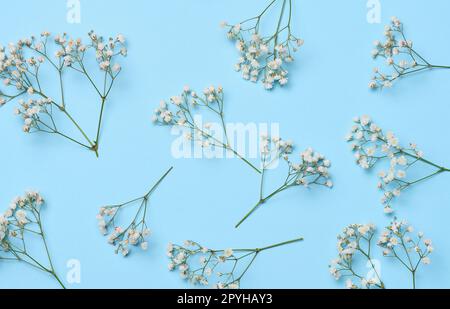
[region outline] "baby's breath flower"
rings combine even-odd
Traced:
[[[372,169],[379,162],[384,162],[388,165],[387,169],[381,170],[378,174],[379,180],[377,187],[384,192],[381,201],[384,207],[385,213],[389,214],[393,212],[392,203],[395,198],[400,196],[403,191],[413,185],[437,175],[446,172],[450,172],[450,169],[438,165],[424,158],[423,152],[417,149],[417,145],[412,143],[407,147],[403,147],[394,133],[390,132],[384,133],[380,127],[373,122],[369,116],[364,116],[354,119],[355,124],[352,128],[350,133],[345,139],[351,143],[351,148],[354,153],[358,165],[364,169]],[[433,169],[433,172],[421,177],[414,176],[414,167],[420,170],[419,166],[427,166]]]
[[[184,135],[187,140],[200,145],[204,148],[213,148],[222,149],[233,154],[244,162],[260,174],[260,170],[252,164],[234,149],[228,138],[228,131],[225,124],[224,103],[224,92],[221,86],[216,87],[212,86],[205,88],[201,96],[187,86],[186,85],[180,95],[172,96],[168,102],[164,100],[160,101],[158,108],[156,108],[152,117],[152,122],[158,125],[176,127],[183,127],[189,131]],[[203,125],[198,124],[195,120],[195,112],[200,112],[200,108],[205,112],[211,112],[218,118],[222,132],[213,132],[210,122]]]
[[[429,256],[434,249],[432,245],[432,240],[423,240],[423,233],[418,233],[416,239],[413,239],[411,235],[414,231],[413,227],[404,220],[398,220],[395,218],[390,225],[386,227],[379,239],[378,244],[381,248],[385,249],[384,256],[393,258],[398,260],[402,266],[408,269],[412,276],[413,289],[416,287],[416,273],[421,263],[427,265],[431,263]]]
[[[193,285],[208,286],[212,286],[219,289],[236,289],[240,288],[241,281],[259,254],[264,251],[289,244],[299,242],[304,238],[299,238],[294,240],[284,242],[262,248],[250,249],[234,249],[216,250],[208,249],[193,241],[186,241],[184,246],[175,245],[170,242],[167,249],[169,260],[168,269],[171,271],[178,270],[181,278],[188,281]],[[212,285],[213,280],[218,281]]]
[[[120,254],[125,257],[129,255],[132,246],[139,247],[145,251],[148,249],[148,242],[147,240],[151,233],[151,232],[147,225],[146,218],[149,199],[151,195],[170,172],[174,168],[170,168],[158,181],[151,189],[148,193],[141,197],[122,204],[101,207],[97,216],[99,230],[102,235],[108,235],[108,243],[116,247],[115,252],[116,254]],[[126,207],[136,203],[138,203],[139,207],[131,223],[127,224],[126,227],[123,227],[116,225],[120,212]],[[168,256],[173,251],[173,247],[171,248],[168,247]]]
[[[339,256],[330,262],[329,269],[330,273],[337,281],[343,277],[348,278],[346,282],[346,287],[350,289],[369,288],[385,288],[385,284],[381,280],[381,275],[373,257],[372,243],[375,237],[376,229],[373,224],[352,224],[345,228],[341,234],[337,237],[338,241],[337,246]],[[413,288],[416,288],[416,274],[420,264],[428,264],[432,261],[428,258],[433,249],[431,240],[423,240],[423,233],[419,233],[416,241],[409,235],[413,232],[413,228],[404,220],[400,221],[395,218],[391,223],[380,235],[377,244],[382,250],[383,257],[394,258],[400,261],[402,266],[404,266],[411,272],[412,276]],[[373,276],[369,278],[356,269],[357,261],[357,257],[367,260],[367,265],[370,269]]]
[[[246,20],[238,24],[231,25],[225,22],[221,22],[221,27],[227,29],[227,37],[231,40],[235,41],[235,46],[239,53],[239,59],[235,66],[235,70],[241,72],[244,79],[257,83],[261,79],[264,88],[268,90],[273,89],[276,84],[283,86],[288,83],[288,72],[285,66],[294,60],[293,54],[304,44],[303,40],[294,36],[291,31],[291,24],[292,2],[287,0],[273,0],[258,16]],[[260,28],[261,24],[265,19],[267,13],[275,4],[279,4],[281,9],[275,33],[271,35],[265,35],[261,33]],[[286,15],[286,9],[287,5],[289,11]]]
[[[44,31],[39,38],[33,37],[20,40],[16,43],[10,43],[7,50],[0,46],[0,78],[5,86],[10,90],[11,94],[7,94],[0,91],[0,106],[17,99],[20,103],[16,113],[23,119],[23,131],[28,133],[41,132],[58,135],[98,154],[100,134],[104,106],[116,79],[121,70],[121,66],[117,61],[119,57],[126,55],[125,39],[122,34],[115,38],[104,39],[92,31],[88,33],[91,41],[85,45],[81,39],[69,38],[66,33],[52,37],[50,33]],[[64,82],[64,76],[70,72],[83,76],[98,95],[100,100],[98,125],[96,139],[90,139],[67,108],[67,86]],[[48,78],[42,74],[44,65],[48,65],[55,73],[59,84],[60,92],[57,99],[52,99],[48,94],[44,86],[43,78]],[[90,71],[87,66],[87,58],[92,55],[96,61],[100,70],[104,72],[103,84],[99,85],[95,83]],[[69,121],[80,134],[80,138],[70,136],[62,131],[58,122],[59,114],[66,117]],[[56,48],[54,55],[48,51]]]
[[[300,187],[309,188],[313,186],[323,186],[328,188],[332,188],[333,184],[330,178],[329,169],[331,162],[322,155],[311,148],[308,148],[299,154],[300,161],[296,162],[291,158],[293,153],[294,145],[292,141],[283,139],[279,137],[271,137],[265,134],[261,136],[260,148],[261,158],[261,183],[263,183],[268,170],[274,163],[281,159],[287,164],[287,175],[282,184],[274,191],[266,196],[264,194],[264,188],[260,185],[260,198],[258,202],[243,218],[235,227],[239,227],[255,211],[273,197],[286,190],[295,187]]]
[[[428,61],[413,48],[413,42],[407,39],[404,30],[402,22],[396,17],[392,17],[390,25],[386,26],[384,31],[385,41],[382,42],[378,40],[374,42],[374,48],[372,52],[372,57],[375,59],[382,58],[390,69],[391,67],[391,73],[383,73],[377,68],[374,69],[374,75],[369,84],[369,88],[373,89],[382,88],[392,88],[393,82],[404,76],[405,76],[427,70],[436,69],[450,69],[450,66],[434,65]]]
[[[16,261],[25,263],[50,275],[65,289],[64,285],[57,275],[52,263],[43,228],[43,223],[41,219],[41,211],[44,200],[38,192],[32,191],[28,191],[23,196],[15,198],[4,213],[0,215],[0,261]],[[34,246],[35,242],[41,240],[45,253],[42,255],[35,256],[30,252],[28,248]],[[47,256],[43,261],[42,256]]]
[[[346,282],[346,287],[349,289],[372,288],[384,288],[385,286],[372,260],[371,251],[371,245],[376,229],[373,224],[352,224],[345,228],[341,234],[337,236],[338,241],[337,243],[338,257],[330,262],[329,269],[330,273],[337,281],[343,277],[350,277]],[[366,278],[355,269],[354,262],[358,255],[368,260],[368,264],[373,271],[374,277],[370,278]]]
[[[281,158],[287,165],[287,175],[280,187],[270,194],[264,197],[263,186],[260,186],[260,199],[257,204],[236,226],[240,226],[257,208],[276,195],[290,188],[297,187],[303,187],[308,188],[317,185],[332,188],[333,184],[330,179],[329,170],[331,163],[325,156],[309,148],[300,153],[299,160],[292,160],[293,142],[277,137],[262,136],[260,142],[260,169],[232,148],[224,118],[224,99],[223,88],[211,86],[204,89],[203,95],[199,95],[189,87],[185,86],[183,91],[180,95],[172,96],[168,102],[161,101],[153,116],[152,121],[159,125],[176,127],[182,126],[190,131],[184,135],[188,140],[199,143],[202,147],[223,149],[235,155],[260,175],[263,183],[266,172]],[[212,132],[210,122],[201,126],[195,122],[194,111],[201,108],[210,111],[220,119],[222,134],[220,138]]]

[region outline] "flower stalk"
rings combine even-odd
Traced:
[[[203,148],[217,148],[233,154],[247,165],[254,171],[260,174],[262,171],[234,149],[230,142],[227,127],[225,123],[224,106],[224,92],[221,86],[216,87],[212,86],[205,88],[202,95],[190,89],[190,86],[185,86],[181,95],[170,97],[170,106],[165,100],[161,101],[152,118],[153,123],[158,125],[176,127],[182,128],[186,130],[184,137],[188,140],[198,144]],[[213,127],[212,123],[200,124],[196,121],[195,115],[201,110],[205,113],[209,113],[217,118],[220,125],[220,132],[213,132]]]
[[[379,163],[384,161],[389,163],[389,168],[378,173],[379,180],[377,187],[384,193],[381,201],[384,207],[385,213],[389,214],[393,212],[392,201],[396,198],[400,196],[402,192],[414,185],[444,173],[450,172],[450,169],[435,163],[424,157],[424,153],[418,149],[416,143],[410,143],[408,148],[401,145],[397,137],[391,132],[384,133],[382,129],[372,121],[369,116],[362,116],[354,119],[355,124],[346,138],[351,144],[358,165],[364,169],[372,169]],[[423,176],[415,177],[409,177],[408,174],[414,174],[414,168],[418,170],[425,168],[433,170]]]
[[[270,137],[264,134],[261,138],[261,170],[259,200],[256,204],[235,226],[235,229],[239,227],[259,208],[274,197],[288,189],[299,186],[308,188],[314,186],[324,186],[330,188],[333,186],[329,173],[329,168],[332,163],[322,155],[309,148],[300,154],[301,163],[295,163],[291,161],[290,156],[293,151],[293,145],[292,141],[286,141],[278,137]],[[265,179],[269,171],[274,165],[279,163],[279,159],[287,163],[288,169],[287,175],[282,184],[270,194],[265,195],[264,190]]]
[[[330,274],[337,280],[343,278],[347,278],[346,287],[350,289],[370,288],[375,288],[384,289],[386,286],[381,279],[380,265],[377,265],[372,255],[372,242],[375,235],[376,229],[373,224],[351,224],[343,230],[342,234],[338,235],[338,242],[337,246],[339,255],[338,258],[334,259],[329,266]],[[416,274],[421,264],[427,265],[431,263],[429,256],[434,250],[431,240],[423,238],[423,233],[419,232],[416,239],[410,235],[415,229],[404,220],[398,220],[395,218],[385,229],[382,233],[377,243],[378,247],[382,248],[384,257],[396,259],[411,273],[412,284],[412,288],[416,289]],[[367,261],[367,266],[371,271],[365,276],[358,272],[355,268],[355,261],[358,256],[364,257]]]
[[[57,274],[53,264],[43,227],[41,216],[41,208],[44,203],[44,200],[39,193],[30,191],[26,193],[23,197],[18,197],[14,199],[4,214],[0,214],[0,261],[16,261],[24,263],[34,268],[49,274],[56,280],[61,287],[65,289],[65,286]],[[42,246],[45,251],[46,261],[40,261],[29,249],[31,241],[35,241],[36,237],[40,239]]]
[[[108,238],[108,243],[116,247],[115,251],[116,255],[120,252],[124,257],[128,256],[130,252],[130,246],[140,246],[143,251],[148,250],[148,243],[147,238],[150,236],[151,232],[147,224],[147,214],[150,197],[168,175],[173,170],[173,166],[160,177],[160,178],[144,196],[137,198],[121,204],[101,207],[97,217],[99,229],[102,234],[107,235],[111,229],[112,231]],[[116,222],[120,213],[123,209],[134,204],[139,205],[132,221],[125,227],[121,227],[120,225],[116,225]]]
[[[237,24],[231,25],[226,22],[222,22],[221,26],[227,29],[227,36],[230,40],[235,41],[235,45],[240,55],[238,62],[235,66],[235,70],[242,73],[242,77],[255,83],[261,80],[265,89],[269,90],[274,88],[276,84],[283,86],[288,83],[288,72],[285,65],[294,61],[293,54],[304,44],[303,40],[296,37],[292,32],[292,17],[293,5],[292,0],[272,0],[260,14],[252,18],[247,19]],[[260,27],[270,9],[276,9],[276,4],[280,4],[279,17],[276,26],[275,31],[268,35],[261,33]],[[288,18],[285,17],[288,10]]]
[[[330,273],[336,280],[340,280],[342,278],[347,278],[346,285],[347,289],[357,289],[361,288],[374,289],[385,289],[385,285],[381,278],[379,271],[374,262],[372,254],[372,245],[375,234],[375,226],[372,224],[352,224],[345,228],[342,233],[337,238],[338,240],[337,247],[339,255],[338,258],[334,259],[329,266]],[[367,265],[371,271],[370,276],[365,276],[355,269],[354,261],[357,256],[361,256],[367,261]]]
[[[215,250],[209,249],[193,241],[185,241],[184,246],[169,243],[167,250],[167,254],[170,260],[168,267],[170,271],[178,270],[182,279],[187,280],[194,285],[199,284],[203,286],[209,286],[211,281],[215,279],[219,280],[213,287],[220,289],[236,289],[240,288],[241,280],[253,264],[259,254],[265,251],[275,248],[303,241],[303,237],[260,248],[248,249],[227,249]]]
[[[389,226],[386,227],[378,243],[381,248],[384,248],[383,256],[395,259],[411,273],[412,288],[416,290],[416,275],[419,268],[422,264],[427,265],[431,263],[429,256],[434,250],[431,239],[424,239],[424,234],[421,232],[417,233],[417,237],[415,238],[411,235],[415,229],[404,220],[402,221],[394,219]]]
[[[385,42],[377,41],[373,42],[375,47],[372,52],[373,59],[382,58],[388,67],[392,68],[392,73],[387,74],[380,72],[379,68],[374,68],[374,75],[368,86],[373,89],[384,88],[391,88],[394,82],[403,77],[424,71],[436,69],[450,69],[450,66],[444,65],[438,65],[432,64],[413,47],[413,42],[407,38],[404,32],[404,24],[396,17],[392,17],[390,25],[385,26]]]
[[[16,94],[6,94],[0,90],[0,106],[17,99],[19,106],[14,112],[24,120],[23,131],[27,133],[41,132],[59,136],[95,153],[99,157],[99,148],[104,108],[114,83],[121,71],[121,65],[115,61],[120,56],[126,56],[125,37],[121,35],[105,40],[92,31],[89,34],[90,42],[85,44],[79,39],[72,39],[65,34],[53,36],[48,32],[43,32],[39,39],[34,37],[22,40],[8,46],[8,55],[5,48],[0,46],[0,77],[3,81],[4,86],[14,90]],[[65,74],[74,73],[83,76],[98,95],[100,103],[100,108],[95,138],[91,139],[69,110],[66,94]],[[43,67],[46,63],[53,68],[57,76],[57,81],[60,95],[58,99],[51,98],[48,91],[43,89],[41,80]],[[95,54],[95,58],[103,78],[103,82],[98,84],[94,80],[93,73],[86,68],[86,58],[91,56],[91,52]],[[66,119],[79,136],[72,136],[62,131],[60,121],[61,117]],[[49,53],[55,49],[57,50],[54,57]]]
[[[283,191],[296,186],[308,187],[317,185],[331,188],[333,186],[328,173],[331,163],[322,155],[309,148],[300,154],[301,162],[297,163],[291,162],[289,156],[292,152],[293,146],[292,141],[285,141],[278,137],[270,137],[264,134],[261,136],[260,145],[261,150],[259,169],[231,146],[230,140],[224,118],[224,95],[222,87],[210,87],[205,89],[202,96],[186,86],[181,95],[170,97],[170,105],[165,101],[161,101],[159,106],[156,110],[152,119],[155,124],[165,126],[178,127],[186,130],[184,136],[189,141],[196,142],[203,148],[211,149],[216,148],[231,152],[244,162],[260,175],[260,189],[259,200],[256,204],[235,226],[237,228],[245,221],[262,205]],[[277,189],[266,196],[264,192],[264,184],[267,172],[281,159],[285,160],[288,167],[287,175],[283,182]],[[211,113],[220,119],[219,125],[215,127],[212,123],[198,124],[194,112],[200,108]]]

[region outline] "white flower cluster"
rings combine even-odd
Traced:
[[[261,79],[265,89],[270,90],[277,84],[284,87],[288,82],[288,72],[286,68],[286,64],[294,61],[293,55],[304,42],[291,33],[291,18],[285,26],[281,27],[286,3],[286,0],[283,0],[283,4],[280,16],[280,21],[274,34],[266,36],[260,33],[260,24],[264,15],[267,11],[276,1],[274,1],[266,8],[262,14],[257,17],[249,19],[239,24],[230,25],[226,22],[222,22],[221,26],[228,29],[227,36],[229,39],[235,41],[235,45],[240,55],[239,59],[235,66],[235,70],[241,72],[244,79],[257,83]],[[290,0],[289,2],[289,10],[292,10]]]
[[[387,66],[391,69],[391,73],[382,73],[379,68],[374,68],[374,75],[369,84],[369,88],[373,89],[382,88],[391,88],[394,82],[403,76],[435,68],[443,68],[448,69],[450,67],[433,65],[431,64],[413,48],[413,41],[406,39],[401,21],[396,17],[392,17],[390,25],[386,25],[384,31],[385,40],[382,42],[377,39],[374,43],[374,48],[372,52],[372,55],[374,59],[382,58]]]
[[[116,255],[120,252],[124,257],[129,255],[132,246],[138,246],[144,251],[148,249],[148,243],[147,239],[151,233],[147,226],[145,220],[143,207],[147,208],[146,201],[139,209],[134,220],[125,228],[119,226],[115,226],[114,224],[116,216],[124,205],[116,206],[109,206],[100,208],[100,210],[97,216],[99,230],[103,235],[107,235],[110,229],[112,228],[112,230],[108,237],[108,243],[116,247],[115,251]]]
[[[23,132],[37,131],[59,135],[92,151],[98,156],[98,136],[93,140],[89,139],[83,130],[69,113],[66,106],[65,85],[63,81],[63,77],[67,71],[72,71],[83,75],[99,96],[102,104],[101,111],[115,81],[121,70],[121,66],[117,61],[119,56],[126,56],[125,37],[121,35],[105,40],[92,31],[89,34],[90,41],[86,44],[80,39],[69,38],[66,33],[53,36],[48,32],[41,33],[40,38],[33,37],[22,39],[15,43],[10,43],[7,48],[0,46],[0,78],[3,82],[4,87],[14,93],[10,94],[0,91],[0,106],[15,99],[25,96],[30,97],[19,101],[21,108],[15,111],[24,118]],[[40,67],[46,64],[56,71],[61,94],[60,102],[51,99],[43,88],[48,74],[42,74],[45,70]],[[58,128],[54,112],[60,111],[74,126],[85,140],[80,141],[77,137],[71,137],[61,132]],[[104,71],[103,86],[96,85],[93,78],[88,71],[86,62],[90,51],[94,54],[97,63],[101,71]],[[98,126],[101,126],[101,112]],[[50,54],[55,51],[54,55]]]
[[[384,285],[376,271],[376,270],[372,263],[371,266],[375,274],[372,278],[367,278],[358,273],[354,268],[354,259],[358,256],[362,256],[371,262],[370,249],[372,239],[376,229],[373,224],[352,224],[345,228],[341,234],[337,237],[338,241],[337,246],[339,257],[332,261],[329,267],[330,273],[337,281],[343,277],[349,277],[346,281],[346,287],[350,289],[369,288],[384,288]]]
[[[424,234],[418,231],[416,240],[411,235],[415,229],[404,220],[399,220],[395,219],[391,223],[384,231],[379,239],[378,244],[380,247],[384,248],[383,255],[387,257],[391,257],[400,259],[404,257],[403,265],[407,265],[410,270],[415,272],[420,263],[427,265],[431,263],[429,256],[434,250],[431,239],[424,239]],[[412,253],[415,253],[417,257],[415,261],[413,260]],[[401,252],[403,252],[403,257],[401,256]]]
[[[189,86],[185,86],[181,95],[173,96],[169,99],[170,105],[164,100],[160,102],[159,106],[154,112],[152,119],[155,124],[174,126],[183,126],[199,132],[201,137],[208,139],[210,139],[209,135],[202,131],[206,128],[200,128],[195,125],[193,112],[198,108],[203,107],[211,110],[215,113],[223,116],[223,88],[220,86],[217,87],[211,86],[204,89],[202,94],[200,96],[196,91],[191,90]],[[192,136],[186,138],[192,139]],[[170,110],[172,106],[174,110]]]
[[[19,108],[15,108],[15,114],[21,116],[24,122],[23,131],[27,133],[32,131],[30,129],[40,130],[43,125],[40,119],[40,114],[50,115],[51,111],[51,104],[52,100],[49,98],[45,99],[36,99],[38,100],[30,99],[27,101],[20,99],[19,102]]]
[[[16,197],[11,203],[6,211],[2,214],[0,214],[0,240],[1,248],[6,252],[10,251],[14,246],[10,245],[14,239],[18,240],[22,239],[25,228],[28,224],[33,224],[32,220],[33,216],[30,212],[35,208],[39,209],[44,202],[43,198],[37,192],[29,191],[22,197]]]
[[[301,185],[307,187],[311,185],[322,185],[330,188],[334,185],[330,179],[329,168],[332,163],[321,154],[315,151],[311,148],[308,148],[300,154],[300,163],[295,163],[290,160],[290,155],[292,154],[294,145],[292,141],[286,141],[279,137],[271,137],[267,135],[261,135],[261,156],[263,169],[267,169],[274,161],[280,158],[284,159],[287,163],[289,167],[287,180],[287,184],[292,185]]]
[[[120,34],[114,38],[110,38],[106,42],[102,37],[97,35],[94,31],[90,31],[89,35],[91,42],[88,46],[84,46],[79,39],[75,42],[75,47],[78,47],[78,51],[84,53],[87,48],[91,47],[95,49],[97,61],[101,70],[106,71],[112,74],[117,74],[121,69],[120,63],[116,62],[114,58],[119,55],[123,56],[127,56],[127,49],[125,45],[125,39],[124,35]],[[73,61],[73,59],[77,59],[78,53],[73,56],[67,53],[67,45],[65,48],[66,52],[70,58],[67,61],[65,56],[64,60],[69,66]],[[72,47],[71,51],[75,51],[76,49]],[[71,42],[69,41],[69,47]]]
[[[121,33],[114,38],[109,38],[106,42],[102,36],[98,36],[94,31],[90,31],[88,34],[91,41],[87,44],[84,44],[81,39],[76,39],[68,38],[66,33],[54,36],[54,41],[59,48],[55,53],[55,57],[62,59],[64,66],[72,66],[76,64],[80,65],[80,69],[83,70],[81,63],[86,52],[90,49],[94,50],[99,67],[102,71],[106,71],[112,74],[113,72],[118,73],[121,69],[121,65],[114,60],[116,56],[127,56],[127,49],[125,45],[125,38]],[[41,41],[35,44],[35,50],[43,52],[45,48],[45,43]],[[42,35],[46,40],[51,34],[45,31]]]
[[[137,198],[122,204],[101,207],[97,216],[99,230],[102,235],[106,235],[110,232],[108,239],[108,243],[116,247],[115,251],[116,255],[120,252],[124,257],[129,255],[132,246],[138,246],[144,251],[148,249],[148,243],[147,239],[151,233],[146,222],[147,210],[150,197],[160,184],[167,176],[172,171],[173,167],[171,167],[155,184],[143,197]],[[124,227],[116,224],[120,212],[125,208],[136,204],[140,204],[131,222]]]
[[[369,288],[385,288],[385,284],[381,280],[379,269],[375,264],[373,258],[372,242],[375,236],[376,229],[373,224],[352,224],[344,229],[342,234],[338,235],[338,243],[337,245],[339,257],[331,262],[329,269],[332,276],[337,280],[343,277],[347,277],[345,286],[350,289]],[[423,233],[419,232],[415,240],[411,235],[415,229],[404,220],[398,220],[395,218],[388,227],[385,228],[378,240],[377,244],[383,251],[383,256],[396,259],[400,262],[401,265],[408,269],[412,276],[412,286],[416,289],[416,274],[420,264],[430,264],[431,261],[429,256],[434,249],[431,240],[425,239]],[[367,266],[371,268],[371,273],[372,277],[364,276],[355,269],[355,265],[358,265],[355,259],[357,255],[367,260]],[[412,254],[415,253],[416,259]]]
[[[184,247],[169,243],[167,250],[167,254],[170,260],[168,267],[169,271],[178,270],[182,279],[186,279],[193,284],[199,284],[203,286],[210,286],[211,277],[215,275],[222,280],[213,285],[215,288],[224,289],[239,289],[240,278],[235,279],[234,268],[226,272],[214,271],[221,266],[227,265],[236,266],[238,261],[232,249],[220,250],[212,250],[192,241],[184,241]]]
[[[266,160],[272,158],[277,159],[281,157],[287,159],[288,155],[292,153],[294,148],[293,141],[289,140],[284,140],[276,135],[272,137],[267,134],[262,134],[261,137],[260,146],[261,154],[262,158]]]
[[[0,261],[5,260],[21,262],[40,270],[51,275],[64,289],[64,285],[56,273],[52,263],[43,228],[43,223],[41,220],[41,210],[44,200],[38,192],[30,191],[21,196],[15,198],[4,213],[0,215]],[[36,255],[28,249],[31,247],[35,248],[36,244],[40,240],[41,244],[45,249],[44,255],[40,254]],[[42,260],[43,255],[47,257],[46,260]]]
[[[289,39],[286,43],[278,45],[274,47],[271,46],[271,40],[265,40],[257,33],[252,34],[250,41],[245,39],[246,34],[241,31],[241,24],[230,26],[228,33],[228,38],[236,41],[236,48],[240,54],[238,61],[235,65],[235,70],[242,73],[242,78],[256,83],[261,79],[264,86],[267,90],[273,89],[276,84],[283,86],[288,83],[288,71],[285,64],[295,61],[291,51],[294,52],[303,44],[303,40],[295,40],[296,47],[290,47],[291,43],[294,39]]]
[[[253,169],[259,173],[259,170],[234,149],[228,138],[227,125],[226,127],[224,108],[224,92],[221,86],[216,87],[212,86],[205,88],[201,94],[191,90],[189,86],[185,86],[181,94],[170,98],[169,103],[163,100],[155,110],[152,119],[153,123],[164,126],[177,126],[185,129],[184,138],[188,141],[196,143],[203,148],[208,149],[222,150],[231,154],[242,160]],[[200,110],[208,117],[215,117],[218,121],[203,123],[200,117]]]
[[[297,239],[286,241],[262,248],[248,249],[233,249],[229,248],[224,250],[212,250],[193,241],[185,241],[183,246],[181,246],[169,243],[167,249],[167,255],[170,261],[167,268],[171,271],[178,270],[182,279],[186,279],[193,284],[197,284],[208,287],[213,280],[218,281],[213,286],[219,289],[236,289],[240,288],[241,281],[259,254],[267,250],[303,241],[302,237]]]
[[[389,167],[385,170],[380,171],[378,174],[379,179],[378,188],[383,191],[382,203],[386,213],[392,213],[393,209],[391,203],[393,199],[397,197],[406,189],[412,185],[436,175],[450,170],[433,163],[425,159],[422,151],[418,150],[416,144],[410,143],[408,148],[403,147],[394,133],[390,132],[384,134],[381,128],[373,122],[369,116],[362,116],[354,119],[355,124],[346,138],[347,141],[352,143],[351,147],[354,153],[358,165],[365,169],[371,169],[380,161],[384,160],[389,162]],[[413,166],[419,166],[419,164],[423,165],[427,165],[436,171],[424,177],[409,179],[407,172],[410,173]]]
[[[4,47],[0,47],[0,76],[5,86],[13,86],[19,90],[24,90],[32,94],[33,90],[37,90],[40,86],[32,83],[30,77],[34,75],[38,71],[41,64],[47,61],[56,66],[60,71],[64,67],[72,67],[84,72],[85,68],[83,62],[86,53],[90,48],[95,51],[97,61],[101,70],[107,71],[112,74],[119,72],[121,68],[120,64],[114,62],[114,58],[119,55],[126,56],[127,52],[125,45],[125,39],[123,35],[119,35],[115,38],[110,38],[107,42],[93,31],[89,32],[89,36],[91,40],[88,44],[84,44],[81,39],[68,38],[67,34],[56,35],[52,38],[49,32],[43,31],[39,39],[32,37],[20,40],[16,43],[10,43],[8,46],[9,56]],[[54,57],[59,61],[60,65],[56,65],[48,53],[49,49],[48,45],[50,40],[53,40],[57,47]],[[28,52],[37,54],[27,57]]]
[[[300,154],[300,162],[292,162],[290,157],[294,148],[293,142],[288,140],[286,141],[279,137],[271,137],[265,133],[261,137],[260,147],[261,153],[261,184],[263,183],[268,169],[281,158],[288,164],[287,174],[281,186],[270,194],[265,195],[264,190],[264,186],[260,185],[260,199],[256,205],[235,225],[236,229],[245,221],[262,205],[275,196],[288,189],[293,187],[300,186],[308,188],[315,185],[324,186],[332,189],[333,184],[330,178],[329,169],[331,162],[322,155],[311,148],[308,148]]]

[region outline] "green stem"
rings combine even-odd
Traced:
[[[371,258],[369,253],[367,253],[359,247],[358,251],[362,253],[367,259],[368,260],[380,283],[379,285],[377,284],[381,289],[385,289],[385,286],[380,276],[377,271],[375,266],[373,263],[372,258]],[[368,243],[369,248],[371,247],[370,240]]]
[[[236,229],[253,214],[260,206],[266,202],[279,193],[285,190],[291,186],[284,184],[282,186],[266,197],[261,199],[235,226]]]
[[[77,144],[90,150],[91,150],[91,147],[84,144],[64,134],[56,130],[54,130],[53,133],[57,134]]]
[[[238,228],[242,223],[248,219],[248,217],[252,215],[254,211],[256,211],[264,202],[265,201],[261,200],[244,216],[235,226],[235,228]]]
[[[102,97],[101,108],[98,122],[97,133],[94,148],[97,157],[99,156],[98,153],[99,144],[100,134],[102,122],[103,115],[106,98],[107,97]]]
[[[444,167],[438,165],[428,160],[411,153],[404,151],[399,151],[402,153],[406,155],[414,158],[417,160],[430,165],[437,168],[443,172],[450,172],[450,169],[448,169]]]
[[[144,200],[148,199],[148,198],[154,191],[159,185],[167,176],[173,169],[173,167],[170,167],[169,169],[157,182],[144,197]]]
[[[59,74],[60,88],[61,93],[62,107],[65,108],[65,99],[63,83],[62,76],[62,71],[60,70],[58,70]]]
[[[259,249],[257,249],[258,251],[259,252],[274,248],[282,246],[289,244],[290,244],[303,241],[305,239],[302,237],[295,239],[279,243],[275,244]]]
[[[274,44],[274,53],[276,59],[277,53],[276,49],[278,42],[278,38],[280,29],[284,14],[287,0],[283,0],[283,3],[281,13],[279,18],[277,27],[275,35]]]
[[[429,67],[434,68],[446,69],[450,69],[450,66],[435,65],[429,65]]]
[[[94,145],[91,141],[87,135],[83,130],[78,124],[73,117],[69,114],[65,108],[62,109],[62,111],[71,121],[77,128],[86,140],[90,145],[92,147],[91,150],[95,151],[94,146]]]
[[[423,181],[433,177],[444,172],[449,172],[446,170],[438,170],[438,171],[427,176],[419,179],[415,181],[408,183],[408,185],[412,185]]]
[[[56,274],[54,271],[49,273],[51,273],[51,274],[57,281],[63,289],[66,289],[65,285],[64,285],[60,279]]]
[[[232,282],[239,282],[249,269],[255,260],[258,255],[259,251],[255,252],[253,257],[249,263],[238,278]]]
[[[43,231],[40,215],[40,213],[38,213],[38,218],[37,222],[40,230],[40,232],[44,245],[47,256],[50,266],[50,267],[49,273],[56,279],[63,289],[65,289],[65,287],[64,285],[57,275],[54,268],[48,247],[44,232]]]
[[[230,151],[252,168],[254,170],[258,173],[260,174],[262,173],[261,170],[256,167],[250,162],[242,156],[236,151],[229,146],[230,145],[225,145],[225,148]]]
[[[265,159],[262,163],[262,170],[260,182],[260,200],[263,199],[264,183],[265,165],[264,167],[265,161]]]
[[[66,109],[64,105],[59,106],[56,102],[52,101],[51,103],[55,106],[66,115],[69,119],[76,127],[86,140],[92,148],[90,149],[93,150],[94,145],[93,144],[87,135],[83,130],[78,124],[76,121],[70,114]],[[35,92],[39,94],[41,96],[46,99],[49,99],[45,94],[35,89]]]
[[[250,251],[250,253],[248,254],[254,254],[254,255],[249,263],[239,277],[235,280],[232,282],[239,282],[248,270],[255,260],[259,253],[263,252],[263,251],[282,246],[302,241],[305,240],[301,237],[299,238],[275,244],[261,248],[251,249],[236,249],[233,251]],[[249,256],[245,255],[241,257],[241,258],[245,256]]]

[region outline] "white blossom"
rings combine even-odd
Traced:
[[[259,26],[263,18],[262,17],[256,18],[252,18],[242,23],[231,25],[225,22],[220,23],[222,27],[227,28],[227,37],[231,40],[235,41],[235,46],[239,53],[238,61],[234,66],[235,70],[241,72],[243,79],[255,82],[261,81],[265,89],[269,90],[274,88],[276,84],[283,86],[288,83],[288,72],[285,64],[295,61],[293,55],[304,43],[304,41],[294,36],[290,30],[290,18],[287,26],[276,29],[274,35],[263,35],[260,31]],[[292,10],[291,2],[288,3],[289,10]],[[287,8],[282,6],[283,13]]]
[[[402,192],[410,186],[444,172],[449,172],[450,170],[423,158],[423,152],[417,149],[417,145],[412,143],[407,147],[402,146],[396,135],[392,131],[385,134],[381,128],[373,122],[369,116],[363,116],[354,119],[355,124],[346,138],[346,141],[352,143],[352,150],[356,159],[357,164],[364,169],[372,169],[379,163],[385,163],[385,169],[378,171],[379,183],[378,181],[377,186],[383,193],[381,201],[384,207],[384,213],[389,214],[394,211],[392,204],[393,200],[401,195]],[[427,175],[423,176],[415,176],[413,171],[426,166],[431,167],[434,171]]]

